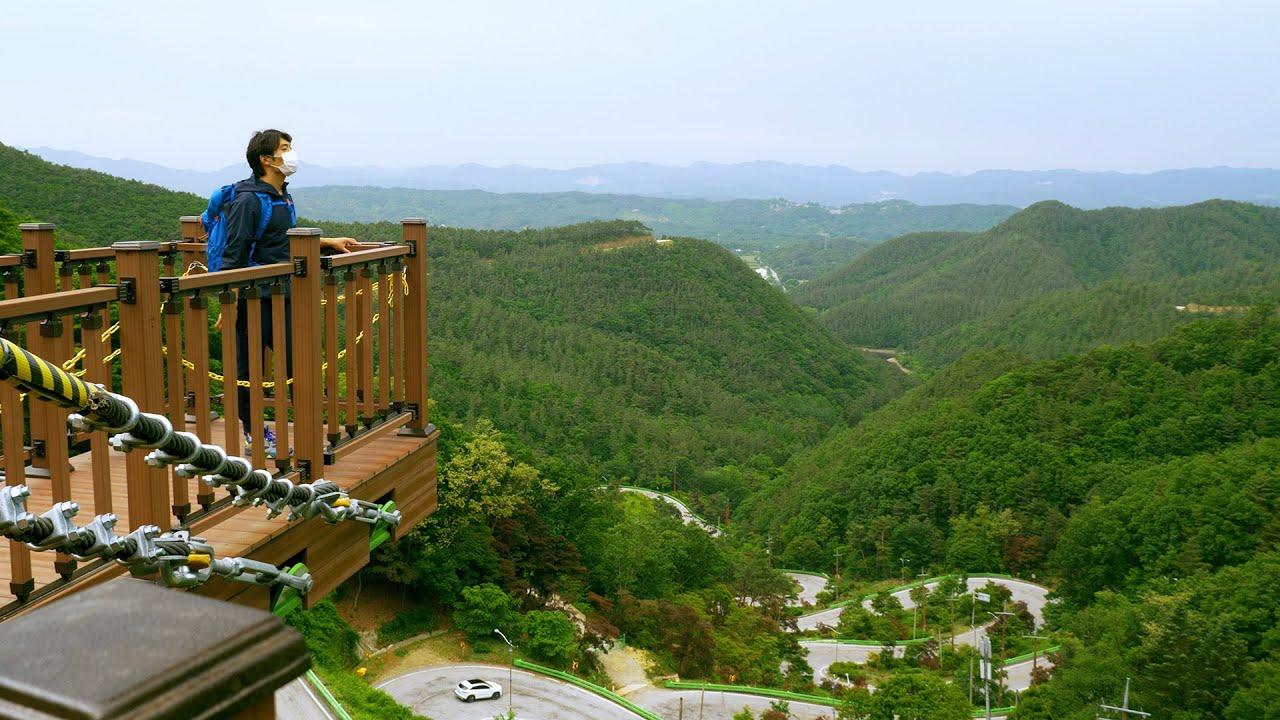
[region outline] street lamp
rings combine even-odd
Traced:
[[[511,661],[509,665],[509,682],[508,687],[509,711],[513,710],[513,679],[514,657],[514,646],[505,635],[499,629],[495,628],[493,632],[500,636],[508,646],[509,654]]]

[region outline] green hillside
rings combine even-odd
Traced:
[[[1064,602],[1051,620],[1069,635],[1058,677],[1036,694],[1054,713],[1018,717],[1091,718],[1100,692],[1116,698],[1124,677],[1133,676],[1135,695],[1147,711],[1197,710],[1181,717],[1221,717],[1237,691],[1245,704],[1256,672],[1275,691],[1274,639],[1280,634],[1280,619],[1268,584],[1280,570],[1280,319],[1264,305],[1242,319],[1199,320],[1150,345],[1097,350],[1081,356],[1031,364],[1005,352],[973,354],[941,371],[930,381],[794,460],[738,510],[760,536],[772,536],[783,566],[831,570],[839,550],[845,574],[863,577],[896,576],[900,564],[931,570],[1005,571],[1048,580]]]
[[[198,214],[208,201],[191,194],[174,192],[157,186],[110,176],[99,172],[51,164],[35,155],[0,144],[0,243],[13,242],[16,222],[37,220],[58,225],[57,240],[61,247],[103,246],[122,241],[178,239],[178,218],[183,215]]]
[[[1273,261],[1280,249],[1280,209],[1217,201],[1184,207],[1140,210],[1118,208],[1083,212],[1055,202],[1038,203],[985,233],[920,233],[893,239],[859,256],[841,269],[795,290],[796,302],[819,309],[821,324],[854,344],[904,348],[931,364],[941,364],[978,348],[1005,347],[1037,357],[1053,357],[1106,343],[1153,340],[1189,317],[1174,308],[1186,304],[1245,305],[1274,297],[1280,267]]]
[[[729,465],[770,467],[860,413],[879,370],[833,337],[725,249],[707,241],[681,238],[659,244],[640,223],[616,221],[533,231],[487,231],[440,228],[431,230],[432,397],[446,417],[465,422],[484,416],[525,442],[574,464],[594,464],[599,475],[644,479]],[[362,226],[327,223],[325,231],[367,237],[398,237],[399,227],[388,222]]]

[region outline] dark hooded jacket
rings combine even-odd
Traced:
[[[257,177],[252,177],[235,183],[235,195],[227,210],[227,240],[222,259],[222,269],[234,269],[283,262],[290,260],[288,231],[294,226],[294,221],[287,205],[277,204],[283,202],[293,205],[287,182],[283,186],[283,196],[270,184]],[[273,203],[270,220],[261,238],[255,244],[254,237],[262,212],[262,202],[256,193],[266,193]]]

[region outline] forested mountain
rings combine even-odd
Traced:
[[[1272,307],[1261,306],[1241,319],[1201,319],[1150,345],[1100,349],[1084,355],[1031,364],[1006,352],[975,353],[941,371],[930,381],[792,462],[738,511],[762,535],[772,535],[783,565],[832,569],[837,550],[849,575],[880,577],[896,573],[899,564],[975,571],[996,569],[1053,580],[1063,602],[1052,621],[1071,634],[1057,679],[1033,693],[1039,699],[1020,718],[1092,718],[1102,698],[1117,698],[1125,676],[1133,676],[1135,705],[1164,717],[1262,718],[1241,708],[1265,707],[1280,690],[1275,654],[1280,620],[1270,587],[1280,566],[1280,325]]]
[[[96,172],[51,164],[37,156],[0,144],[0,243],[13,234],[15,222],[35,220],[54,223],[58,226],[57,239],[60,246],[69,247],[103,246],[122,241],[178,239],[178,218],[183,215],[199,214],[208,201],[192,194],[174,192],[137,181],[125,180]]]
[[[1084,212],[1056,202],[1039,203],[984,233],[921,233],[896,238],[866,252],[836,272],[795,289],[796,302],[819,309],[821,324],[854,344],[904,348],[933,366],[952,360],[973,349],[1003,347],[1038,357],[1054,357],[1102,344],[1154,339],[1188,318],[1175,306],[1192,304],[1242,306],[1273,297],[1280,277],[1280,209],[1219,201],[1150,211],[1119,208]]]
[[[726,466],[771,467],[864,409],[864,395],[875,383],[873,366],[834,338],[726,250],[708,241],[680,238],[658,244],[641,224],[616,220],[533,232],[432,229],[431,354],[432,397],[446,417],[466,422],[485,416],[523,441],[574,465],[596,464],[600,476],[640,479]],[[400,226],[386,223],[357,226],[328,223],[325,231],[373,238],[398,236]]]

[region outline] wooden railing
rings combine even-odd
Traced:
[[[23,255],[0,256],[0,334],[40,356],[135,400],[142,410],[166,414],[176,430],[187,430],[238,455],[244,449],[240,418],[249,418],[253,466],[314,479],[323,475],[322,466],[389,432],[421,436],[427,435],[427,284],[425,220],[403,220],[403,242],[365,245],[351,253],[322,258],[319,229],[301,228],[289,231],[291,262],[213,273],[188,273],[193,260],[203,259],[190,218],[182,218],[184,243],[134,242],[87,250],[55,251],[52,224],[22,224]],[[0,441],[6,485],[23,484],[28,476],[50,478],[54,502],[73,499],[69,455],[88,441],[95,513],[111,512],[113,481],[106,436],[100,432],[81,439],[67,432],[67,412],[48,403],[20,400],[17,391],[0,383]],[[129,525],[186,526],[227,503],[201,483],[192,504],[189,480],[147,465],[142,453],[130,453],[125,461]],[[11,592],[22,601],[35,589],[28,548],[10,540]],[[243,310],[248,344],[248,404],[241,408],[236,378],[237,317]],[[263,419],[271,408],[278,447],[275,459],[266,458]],[[265,356],[262,328],[268,310],[273,361],[267,370],[256,360]],[[76,559],[59,553],[54,566],[65,581],[76,573]],[[218,410],[224,423],[221,437],[212,437]],[[283,348],[294,346],[292,374]]]

